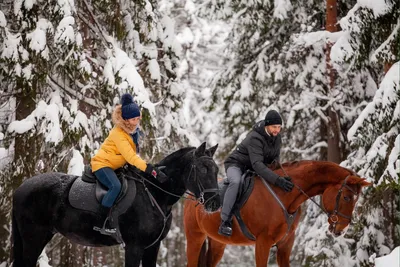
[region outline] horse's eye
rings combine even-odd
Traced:
[[[347,196],[344,196],[344,200],[347,202],[350,202],[351,201],[351,197]]]

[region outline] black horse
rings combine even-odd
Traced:
[[[122,239],[125,244],[125,267],[138,267],[142,261],[142,266],[156,266],[157,256],[161,240],[165,238],[170,228],[172,217],[170,216],[172,207],[187,190],[191,191],[199,203],[204,205],[207,211],[214,212],[220,205],[220,200],[217,190],[217,179],[218,167],[212,158],[217,146],[207,149],[204,142],[199,148],[190,147],[183,148],[171,154],[161,161],[157,166],[165,166],[164,171],[170,179],[166,182],[161,184],[154,180],[147,179],[129,168],[124,168],[125,177],[138,178],[139,182],[134,180],[128,181],[135,184],[137,193],[132,203],[130,203],[125,212],[119,216],[119,227]],[[97,213],[74,208],[69,201],[69,192],[74,182],[78,177],[60,173],[46,173],[27,179],[15,192],[13,198],[12,232],[13,236],[13,267],[35,267],[38,258],[45,246],[57,231],[73,242],[89,246],[111,246],[119,244],[114,237],[105,235],[93,230],[93,225],[101,225],[104,220],[103,216]]]

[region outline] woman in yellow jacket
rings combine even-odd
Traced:
[[[133,101],[133,97],[129,94],[124,94],[121,98],[121,105],[117,105],[112,115],[112,119],[115,126],[110,132],[108,136],[98,151],[96,155],[92,158],[91,163],[92,170],[97,178],[108,190],[102,201],[103,211],[108,214],[102,229],[109,234],[114,234],[117,229],[105,229],[106,222],[109,221],[111,214],[111,209],[121,189],[121,184],[116,175],[114,170],[119,168],[128,163],[149,174],[150,174],[161,182],[167,181],[167,176],[152,165],[147,163],[138,155],[139,151],[139,134],[140,110],[137,104]]]

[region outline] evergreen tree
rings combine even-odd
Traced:
[[[216,3],[214,17],[220,17],[225,14],[224,18],[229,20],[233,27],[228,39],[230,44],[227,50],[229,61],[226,68],[215,77],[213,85],[213,101],[211,108],[223,107],[221,121],[223,125],[222,135],[229,136],[230,142],[223,147],[225,156],[239,140],[241,140],[256,121],[264,118],[267,110],[271,108],[277,109],[283,116],[285,122],[283,135],[284,141],[282,158],[289,160],[301,158],[314,159],[326,159],[327,147],[327,130],[329,123],[328,110],[332,107],[339,115],[342,133],[340,140],[342,158],[348,153],[345,134],[365,104],[364,99],[372,96],[371,92],[365,92],[364,88],[367,83],[372,83],[368,71],[357,70],[338,75],[332,90],[328,90],[329,81],[327,77],[325,50],[327,42],[335,38],[335,34],[329,35],[324,31],[318,32],[324,25],[325,4],[319,1],[298,1],[293,3],[284,1],[244,2],[231,1],[229,5]],[[347,11],[348,5],[342,4],[339,10],[340,15]]]
[[[88,162],[111,128],[111,113],[121,94],[125,92],[131,92],[143,110],[142,128],[147,136],[142,145],[142,157],[149,159],[182,146],[185,142],[187,133],[180,130],[185,126],[185,121],[180,119],[179,109],[182,91],[176,81],[176,69],[180,46],[175,38],[173,20],[158,11],[158,1],[79,1],[11,1],[2,7],[0,14],[0,84],[1,105],[0,158],[8,157],[8,164],[1,164],[1,197],[0,263],[9,257],[10,243],[9,228],[12,192],[26,179],[37,173],[55,170],[66,172],[72,171],[76,160]],[[58,264],[65,266],[66,262],[79,262],[80,249],[76,250],[74,245],[64,245]],[[68,247],[72,253],[64,252]],[[120,263],[114,260],[115,267]]]
[[[361,176],[370,178],[374,183],[374,187],[367,190],[367,194],[363,197],[358,220],[356,226],[360,230],[353,234],[354,239],[358,240],[356,248],[357,260],[361,266],[374,266],[369,261],[369,256],[375,253],[378,257],[388,254],[394,248],[400,245],[400,197],[400,130],[399,126],[400,120],[400,62],[398,61],[390,68],[382,82],[372,102],[369,103],[349,132],[349,139],[354,147],[354,151],[349,156],[345,164],[358,171]]]
[[[326,264],[323,266],[343,266],[344,264],[337,261],[338,258],[347,258],[349,263],[345,266],[375,266],[369,260],[370,256],[374,254],[380,256],[386,254],[394,247],[399,245],[399,231],[397,226],[399,222],[399,201],[398,197],[399,171],[398,161],[400,156],[398,145],[399,132],[397,126],[399,118],[399,67],[397,62],[386,75],[375,94],[373,100],[366,105],[360,101],[359,108],[364,107],[345,137],[351,145],[351,152],[342,164],[347,167],[358,172],[358,174],[375,182],[374,188],[366,189],[360,202],[359,214],[351,225],[350,232],[346,235],[346,239],[332,240],[335,248],[339,246],[341,250],[333,250],[335,257],[328,257],[324,251],[317,255],[322,259],[316,260],[313,248],[327,244],[332,239],[322,235],[309,240],[305,243],[298,243],[296,248],[301,250],[300,254],[307,256],[299,262],[305,264],[309,258],[316,264]],[[385,67],[399,60],[399,4],[388,0],[385,5],[371,6],[356,4],[340,22],[342,32],[338,33],[338,37],[332,49],[331,57],[339,74],[368,69],[370,78],[364,81],[363,89],[369,96],[383,77]],[[298,230],[299,235],[303,232],[309,232],[310,224],[301,224]],[[312,214],[307,213],[305,220],[312,221]],[[340,240],[354,240],[345,244]],[[359,91],[352,91],[351,94],[359,95]],[[347,85],[354,81],[349,79]]]

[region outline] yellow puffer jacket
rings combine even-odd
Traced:
[[[117,106],[113,113],[112,119],[115,125],[102,145],[95,156],[91,160],[92,171],[94,172],[104,167],[109,167],[114,170],[119,168],[128,163],[143,171],[145,171],[147,164],[136,152],[136,146],[132,138],[129,133],[131,133],[136,129],[131,129],[129,125],[122,119],[121,112],[121,106]]]

